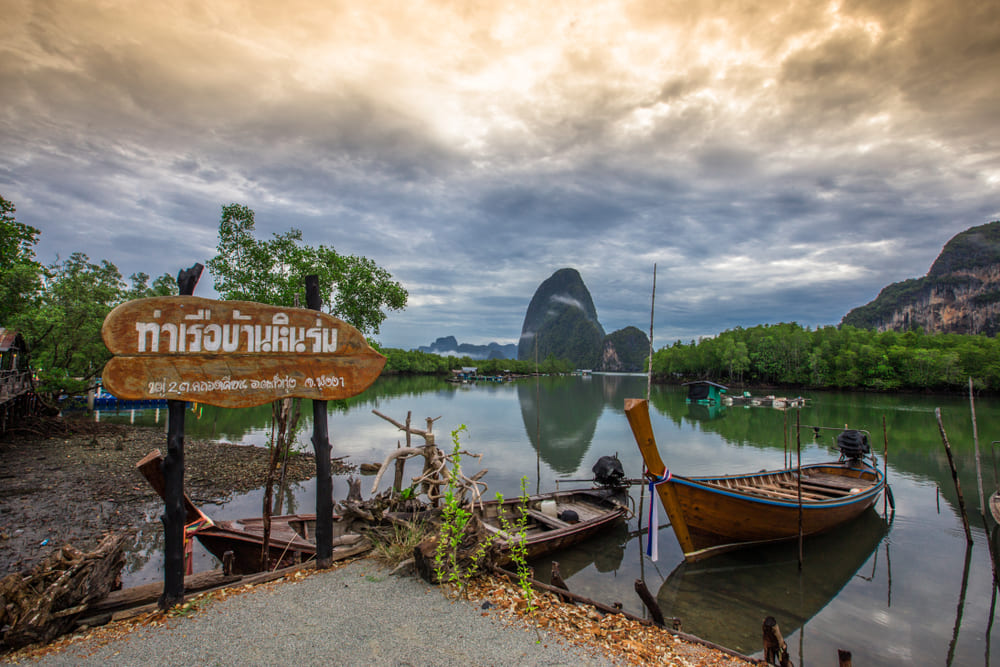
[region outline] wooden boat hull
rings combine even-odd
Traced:
[[[529,496],[525,503],[527,510],[524,532],[526,559],[533,560],[577,544],[609,529],[624,519],[628,513],[628,496],[623,493],[604,489],[588,489],[557,492]],[[493,563],[502,567],[512,563],[511,545],[521,538],[517,532],[522,502],[519,497],[500,502],[494,501],[483,502],[472,510],[484,531],[493,536],[491,547]],[[428,581],[437,583],[433,559],[433,551],[437,543],[431,538],[426,549],[422,545],[415,550],[417,572]],[[440,521],[441,509],[412,513],[401,512],[386,514],[388,520],[408,522],[419,521],[434,524]],[[577,513],[580,520],[573,524],[550,515],[543,506],[556,512],[571,509]],[[506,527],[500,519],[501,514],[506,520]]]
[[[183,499],[186,514],[185,523],[185,540],[195,538],[214,556],[221,562],[225,562],[226,552],[232,552],[231,574],[249,574],[261,571],[260,560],[263,544],[263,517],[258,517],[231,521],[211,519],[195,506],[185,493]],[[316,554],[315,536],[316,514],[294,514],[271,517],[268,553],[272,568],[292,565],[307,561]],[[333,561],[346,558],[371,548],[370,540],[350,531],[351,527],[336,514],[333,521]],[[161,470],[162,455],[159,450],[154,450],[135,465],[159,496],[164,497],[164,482]]]
[[[692,551],[684,553],[686,557],[708,550],[715,552],[728,548],[794,539],[799,536],[799,508],[794,469],[714,478],[690,478],[674,475],[670,481],[691,539]],[[882,472],[870,467],[852,468],[850,464],[831,463],[802,466],[803,492],[809,495],[801,502],[802,536],[819,534],[856,518],[875,503],[884,485]],[[822,499],[816,491],[821,483],[832,487],[837,480],[841,480],[846,493]],[[783,490],[787,498],[779,497]]]
[[[212,525],[197,529],[192,535],[216,558],[222,562],[227,551],[233,553],[233,574],[248,574],[260,571],[260,559],[263,542],[263,519],[258,517],[235,521],[217,521]],[[271,567],[284,567],[307,561],[316,554],[316,546],[314,541],[316,514],[296,514],[272,517],[268,551]],[[367,547],[367,540],[355,533],[349,532],[340,517],[335,516],[333,526],[333,560],[351,556],[356,548]]]
[[[526,559],[531,560],[574,545],[603,531],[625,518],[628,511],[626,496],[609,490],[599,489],[584,489],[549,493],[530,496],[524,504],[527,510],[525,530]],[[507,533],[499,517],[501,513],[511,525],[521,516],[521,499],[513,498],[500,503],[496,501],[486,502],[474,511],[486,530],[495,535],[494,545],[497,549],[497,564],[503,566],[511,561],[510,545],[518,536]],[[546,504],[554,504],[556,514],[570,509],[577,513],[579,522],[569,523],[542,511]]]
[[[989,497],[988,504],[990,513],[995,523],[1000,525],[1000,491],[996,491]]]
[[[802,467],[801,500],[797,468],[738,475],[693,478],[669,474],[657,450],[650,423],[646,401],[627,398],[625,410],[648,471],[654,480],[670,477],[656,488],[687,561],[697,561],[731,549],[798,538],[800,533],[805,536],[821,533],[854,519],[874,504],[885,485],[884,473],[861,461],[815,464]]]

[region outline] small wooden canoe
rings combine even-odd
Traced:
[[[505,531],[500,515],[504,516],[508,526],[516,524],[522,515],[522,507],[526,514],[525,531],[526,558],[530,560],[579,543],[603,531],[624,518],[628,511],[627,496],[619,492],[603,489],[577,489],[529,496],[523,506],[520,498],[485,502],[474,510],[486,530],[495,535],[494,545],[498,548],[498,566],[510,563],[510,544],[520,538]]]
[[[806,536],[822,533],[854,519],[874,504],[885,485],[884,473],[860,458],[842,461],[801,466],[801,486],[798,468],[711,477],[686,477],[668,473],[656,446],[645,399],[625,399],[625,412],[652,480],[668,479],[658,484],[656,488],[687,561],[694,562],[731,549],[798,538],[801,513],[801,535]]]
[[[211,519],[195,506],[185,493],[184,502],[186,511],[185,528],[185,539],[197,538],[200,543],[221,562],[225,562],[226,552],[232,552],[231,574],[249,574],[261,571],[260,560],[263,544],[263,517],[257,517],[232,521]],[[268,550],[271,567],[283,567],[304,562],[316,555],[315,534],[316,514],[272,515]],[[335,514],[333,524],[333,562],[371,549],[371,541],[350,530],[351,526]],[[135,465],[160,496],[164,496],[164,483],[160,465],[163,459],[159,450],[154,450]]]
[[[226,552],[233,552],[232,570],[234,574],[247,574],[260,571],[260,558],[263,542],[263,517],[256,517],[231,521],[216,520],[210,525],[199,528],[193,534],[205,548],[222,562]],[[282,567],[307,561],[316,554],[315,534],[316,514],[294,514],[271,517],[271,526],[268,551],[271,567]],[[370,542],[359,534],[348,531],[343,521],[335,514],[333,525],[333,562],[370,549]]]
[[[577,544],[612,527],[628,515],[628,496],[622,491],[609,488],[594,488],[562,491],[528,496],[522,505],[521,498],[484,502],[471,510],[485,531],[493,535],[492,548],[493,562],[502,567],[512,563],[511,545],[520,539],[517,526],[521,517],[525,515],[524,534],[527,560],[532,560]],[[432,535],[414,550],[417,572],[430,583],[437,582],[432,552],[436,549],[436,536]],[[419,512],[396,512],[387,514],[385,518],[395,522],[423,521],[434,525],[440,522],[442,510],[438,509]]]

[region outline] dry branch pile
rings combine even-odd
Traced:
[[[91,603],[102,598],[118,585],[121,570],[124,564],[124,535],[110,535],[103,540],[95,551],[84,553],[69,545],[58,548],[26,574],[14,573],[0,580],[0,647],[14,648],[37,642],[47,642],[71,629],[77,616]]]

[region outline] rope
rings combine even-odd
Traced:
[[[672,476],[669,470],[665,470],[664,476],[652,476],[648,484],[650,496],[650,504],[648,517],[647,554],[654,562],[658,560],[658,542],[657,538],[658,516],[658,509],[657,494],[654,492],[656,487],[671,480]]]

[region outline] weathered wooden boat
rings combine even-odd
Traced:
[[[864,452],[843,449],[840,461],[745,474],[710,477],[687,477],[671,474],[666,468],[657,449],[649,417],[647,400],[625,399],[625,412],[645,463],[650,482],[654,484],[687,561],[693,562],[736,548],[782,541],[822,533],[854,519],[874,504],[886,485],[883,472],[863,459],[868,447],[865,439]]]
[[[261,571],[260,562],[264,539],[263,517],[249,518],[232,521],[211,519],[195,506],[185,493],[184,502],[186,511],[185,526],[185,541],[195,538],[233,574],[249,574]],[[271,517],[268,551],[270,568],[284,567],[304,562],[315,556],[316,550],[315,538],[316,514],[292,514]],[[368,539],[353,531],[353,522],[334,514],[333,529],[333,562],[370,550],[371,545]],[[135,465],[162,498],[164,493],[164,483],[160,465],[163,459],[159,450],[155,450]],[[227,563],[230,551],[232,561]]]
[[[525,501],[515,498],[498,501],[485,501],[471,510],[485,532],[493,536],[490,550],[493,563],[502,567],[512,563],[511,545],[523,538],[526,560],[532,560],[580,543],[614,526],[629,514],[628,497],[620,487],[569,490],[528,496]],[[436,582],[434,555],[437,543],[435,536],[431,536],[415,548],[416,569],[421,576],[432,583]],[[387,514],[387,518],[394,521],[424,521],[433,524],[440,520],[441,509],[413,513],[402,512]],[[524,516],[524,538],[520,537],[518,526]]]
[[[497,565],[510,563],[510,545],[521,538],[516,534],[510,534],[504,526],[504,522],[509,526],[516,525],[525,514],[525,536],[526,558],[530,560],[576,544],[609,528],[628,514],[627,496],[613,489],[577,489],[528,496],[524,503],[518,498],[485,502],[474,510],[485,530],[495,536],[493,544],[498,549]]]

